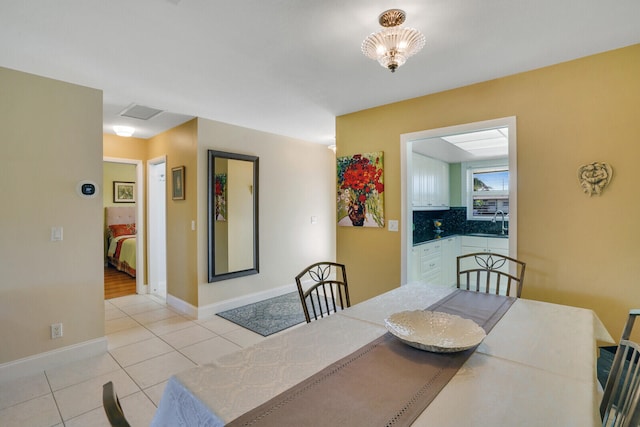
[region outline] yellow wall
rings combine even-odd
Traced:
[[[0,266],[0,364],[73,345],[80,344],[104,337],[102,197],[82,198],[76,192],[77,182],[88,179],[102,186],[102,91],[92,89],[6,69],[0,67],[0,131],[2,135],[0,146]],[[63,322],[64,337],[54,340],[50,339],[50,324]],[[49,240],[53,226],[63,226],[63,240],[56,242]]]
[[[640,230],[638,226],[639,192],[635,174],[640,153],[640,122],[638,118],[640,94],[640,44],[629,47],[499,79],[337,117],[337,137],[338,155],[384,150],[385,154],[385,218],[401,219],[400,192],[400,134],[510,116],[517,117],[518,205],[518,256],[528,263],[523,297],[591,308],[596,311],[614,337],[619,336],[629,308],[640,306],[640,287],[635,271],[640,259]],[[352,300],[360,301],[400,285],[400,234],[380,229],[360,229],[337,226],[337,258],[348,265]],[[602,197],[589,197],[582,193],[577,180],[577,167],[595,161],[609,162],[614,170],[614,178]]]
[[[140,138],[130,137],[122,137],[111,134],[103,134],[103,152],[105,157],[112,157],[133,160],[145,160],[149,158],[147,154],[148,148],[148,140]]]

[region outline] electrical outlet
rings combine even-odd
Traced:
[[[54,323],[56,324],[51,324],[51,339],[61,338],[63,335],[63,324],[61,323]]]

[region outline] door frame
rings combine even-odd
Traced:
[[[410,175],[412,171],[412,142],[421,139],[433,138],[471,132],[486,129],[502,127],[508,127],[509,169],[509,255],[517,259],[517,153],[516,116],[511,116],[495,119],[414,132],[400,135],[401,159],[401,218],[403,218],[401,230],[401,284],[406,284],[408,279],[408,260],[413,242],[413,212],[411,198],[413,181]]]
[[[127,164],[132,164],[136,166],[136,257],[136,294],[144,294],[148,293],[148,287],[145,283],[145,246],[146,234],[144,211],[144,185],[143,160],[109,157],[103,156],[103,162]]]

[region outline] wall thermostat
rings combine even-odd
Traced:
[[[79,182],[76,188],[77,192],[81,197],[90,198],[97,196],[98,192],[98,188],[95,182],[85,180]]]

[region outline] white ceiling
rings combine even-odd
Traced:
[[[319,143],[332,144],[335,133],[335,116],[500,77],[640,42],[640,1],[636,0],[390,0],[314,1],[292,0],[1,0],[0,5],[0,66],[104,90],[104,131],[112,133],[113,124],[133,125],[137,130],[135,136],[147,138],[196,116]],[[376,19],[383,10],[396,7],[407,11],[406,25],[420,30],[426,37],[426,47],[393,74],[360,53],[360,44],[367,35],[380,29]],[[121,118],[117,114],[134,103],[167,111],[148,121]]]

